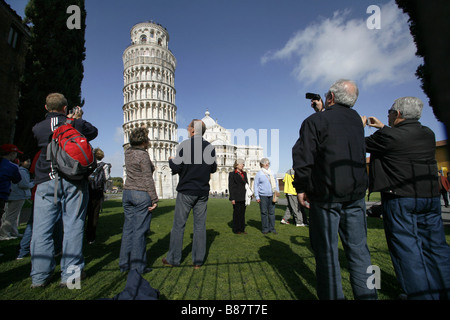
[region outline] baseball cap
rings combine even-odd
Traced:
[[[2,151],[9,153],[13,152],[17,152],[18,153],[23,154],[23,152],[19,150],[20,149],[16,146],[12,144],[4,144],[0,146],[0,149],[2,149]]]

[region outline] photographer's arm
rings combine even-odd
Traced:
[[[380,129],[384,127],[385,126],[380,120],[375,117],[371,117],[361,116],[361,119],[364,127],[367,125],[371,126],[369,127],[374,127]]]

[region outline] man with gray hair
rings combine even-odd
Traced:
[[[367,152],[371,153],[369,175],[369,192],[381,192],[385,231],[393,265],[400,285],[409,299],[450,299],[450,248],[446,242],[442,219],[438,181],[438,170],[435,158],[435,133],[419,122],[424,103],[416,97],[404,97],[396,100],[388,112],[388,127],[375,117],[362,117],[363,124],[380,129],[366,139]]]
[[[319,299],[344,299],[340,271],[338,243],[340,237],[347,257],[350,279],[355,299],[377,299],[377,291],[367,284],[370,274],[366,272],[371,265],[370,253],[367,244],[365,195],[367,187],[366,156],[363,125],[357,112],[352,109],[358,97],[358,86],[351,80],[338,80],[326,94],[325,111],[312,114],[302,123],[299,138],[292,150],[293,166],[295,173],[293,185],[295,187],[300,204],[310,208],[310,239],[316,262],[317,292]]]
[[[210,175],[217,171],[216,155],[214,147],[202,137],[206,130],[205,123],[201,120],[193,119],[187,127],[190,138],[182,142],[179,146],[175,157],[169,157],[169,164],[173,175],[179,174],[179,181],[177,187],[177,195],[174,213],[173,225],[170,236],[169,251],[166,257],[162,259],[163,265],[168,266],[179,266],[182,258],[183,238],[187,219],[191,210],[193,211],[193,229],[192,260],[195,269],[199,269],[203,264],[206,253],[206,227],[207,205],[210,188]]]

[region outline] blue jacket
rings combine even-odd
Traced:
[[[17,183],[21,180],[21,176],[17,165],[4,158],[0,158],[0,199],[4,200],[8,200],[10,194],[11,188],[11,183]]]
[[[260,196],[273,196],[273,192],[271,184],[269,179],[266,175],[262,170],[259,170],[255,176],[254,185],[254,192],[256,200],[260,200]],[[278,184],[276,184],[276,191],[280,192],[279,191]],[[274,175],[275,181],[276,183],[276,178]]]
[[[22,179],[19,183],[13,184],[11,186],[11,192],[9,197],[8,200],[23,200],[30,199],[31,197],[31,190],[34,186],[34,182],[30,181],[30,176],[29,172],[26,168],[22,167],[19,167],[19,171]]]
[[[215,160],[216,156],[214,147],[207,141],[198,135],[196,135],[182,142],[177,149],[177,156],[173,159],[169,160],[169,165],[172,170],[172,174],[179,174],[179,182],[177,186],[177,191],[185,194],[199,196],[208,196],[210,188],[209,182],[211,174],[217,171],[217,164]]]
[[[51,174],[51,162],[46,160],[47,146],[51,139],[53,131],[57,125],[65,122],[67,118],[66,114],[54,112],[48,112],[44,120],[35,125],[32,130],[38,144],[42,151],[36,164],[35,171],[35,184],[37,184],[51,180],[53,178]],[[98,129],[88,122],[82,119],[75,119],[73,123],[74,128],[78,130],[82,134],[90,141],[96,138],[98,133]]]
[[[293,162],[293,167],[295,174],[293,185],[298,193],[306,192],[310,200],[325,202],[340,202],[360,200],[364,198],[368,184],[368,178],[366,170],[366,155],[364,129],[360,116],[354,109],[335,103],[323,112],[315,113],[305,119],[301,126],[299,138],[292,150]]]

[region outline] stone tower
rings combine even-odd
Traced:
[[[123,54],[124,74],[124,86],[123,90],[124,100],[123,110],[124,118],[123,130],[124,134],[124,150],[129,147],[129,134],[133,128],[144,126],[149,129],[150,146],[148,150],[150,157],[156,168],[153,178],[154,178],[159,198],[171,198],[175,197],[176,180],[178,176],[172,176],[168,163],[168,158],[175,154],[177,143],[177,132],[175,96],[174,77],[176,66],[176,60],[169,48],[169,35],[166,29],[159,24],[150,21],[137,24],[131,28],[131,45],[125,49]],[[124,177],[126,180],[126,168],[124,168]]]

